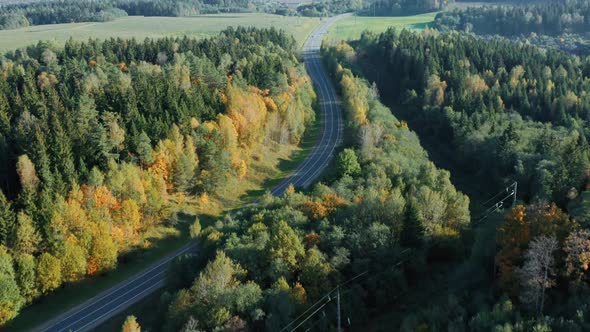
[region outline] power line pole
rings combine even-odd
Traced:
[[[340,289],[338,285],[337,290],[337,330],[338,332],[342,332],[341,323],[341,315],[340,296]]]
[[[517,186],[518,186],[517,182],[514,182],[513,195],[513,202],[512,207],[515,207],[516,203],[517,195]]]

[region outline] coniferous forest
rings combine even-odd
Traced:
[[[590,30],[590,2],[582,0],[558,0],[554,1],[536,1],[530,2],[522,1],[515,6],[511,1],[504,5],[484,6],[477,6],[438,13],[434,23],[433,27],[442,32],[457,31],[472,33],[490,38],[501,36],[519,42],[536,45],[545,48],[559,49],[584,56],[590,54],[590,40],[587,35]]]
[[[441,31],[451,29],[473,31],[480,34],[519,35],[533,33],[551,35],[559,35],[566,32],[577,33],[587,33],[590,26],[590,4],[583,0],[559,0],[555,1],[546,1],[518,6],[498,6],[470,7],[464,10],[458,10],[443,12],[438,15],[434,26]]]

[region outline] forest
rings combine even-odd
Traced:
[[[588,181],[590,166],[587,141],[590,81],[590,61],[558,51],[544,51],[537,48],[499,40],[486,41],[472,36],[456,34],[440,34],[430,29],[420,34],[391,29],[380,35],[365,33],[359,40],[326,47],[327,61],[332,66],[343,65],[373,81],[394,113],[416,128],[422,141],[445,155],[454,173],[459,173],[476,187],[498,190],[514,181],[518,182],[519,202],[496,225],[492,224],[487,237],[488,244],[493,246],[494,267],[484,263],[481,245],[485,242],[484,231],[475,231],[472,255],[462,268],[475,271],[456,281],[458,286],[450,287],[446,297],[404,318],[400,330],[433,329],[466,330],[579,331],[588,329],[588,276],[586,258],[589,252]]]
[[[353,75],[350,70],[338,66],[331,69],[341,92],[348,130],[353,138],[337,156],[334,167],[337,171],[323,183],[319,183],[304,193],[290,187],[282,197],[265,196],[254,206],[227,215],[205,229],[197,219],[191,228],[191,233],[202,245],[201,255],[184,257],[175,262],[169,272],[168,290],[160,298],[158,324],[152,328],[163,331],[278,330],[301,323],[297,317],[316,301],[321,301],[338,285],[365,271],[364,278],[359,278],[343,287],[343,311],[351,318],[350,325],[359,328],[394,304],[397,294],[411,290],[430,272],[429,262],[453,262],[463,258],[462,235],[469,227],[469,199],[451,184],[449,172],[435,168],[420,144],[417,135],[380,103],[377,91],[366,81]],[[334,309],[328,310],[301,326],[314,330],[329,330],[335,328]],[[407,265],[395,264],[412,256]],[[136,326],[131,316],[125,326]]]
[[[158,226],[177,223],[175,211],[185,197],[195,197],[195,204],[206,204],[220,195],[221,188],[247,176],[251,164],[256,161],[250,152],[257,146],[298,144],[307,125],[314,121],[315,94],[302,65],[295,56],[296,42],[292,37],[274,29],[230,28],[216,37],[207,39],[171,38],[144,41],[113,39],[78,42],[70,40],[62,49],[43,43],[10,53],[1,58],[0,107],[0,326],[15,317],[23,306],[42,300],[42,296],[66,284],[114,270],[121,256],[150,244],[143,237]]]
[[[409,15],[428,12],[432,12],[445,9],[450,4],[456,1],[453,0],[376,0],[367,2],[366,1],[363,10],[359,12],[360,15],[373,16],[392,16]]]
[[[556,1],[549,1],[520,6],[494,6],[470,7],[464,10],[455,10],[438,13],[435,23],[435,27],[440,30],[458,30],[471,31],[480,34],[516,35],[535,33],[549,35],[559,35],[567,32],[580,33],[588,32],[590,28],[590,3],[583,0],[560,0]]]
[[[440,12],[436,17],[433,27],[440,31],[445,32],[455,30],[475,33],[479,35],[492,36],[497,35],[509,38],[524,43],[532,43],[539,46],[559,49],[580,54],[590,54],[590,42],[587,35],[590,30],[590,2],[583,0],[558,0],[556,1],[543,1],[528,3],[516,6],[505,5],[501,6],[483,6]]]
[[[298,14],[305,16],[326,16],[351,12],[355,12],[359,15],[372,16],[385,16],[408,15],[436,11],[446,8],[448,4],[454,2],[454,0],[372,0],[368,1],[354,0],[325,0],[302,5],[297,7]]]

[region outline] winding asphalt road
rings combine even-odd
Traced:
[[[332,24],[343,16],[338,16],[323,20],[321,24],[308,38],[303,48],[303,55],[307,70],[315,86],[321,106],[321,136],[312,151],[293,173],[272,190],[272,194],[276,196],[282,195],[288,186],[292,184],[299,188],[306,188],[321,175],[332,159],[335,149],[341,141],[343,125],[342,114],[338,104],[335,90],[324,69],[320,57],[320,50],[322,38]],[[163,286],[168,265],[175,257],[197,251],[197,244],[189,243],[177,251],[164,258],[142,272],[86,301],[34,330],[39,332],[90,331],[104,322]]]
[[[274,196],[281,196],[291,183],[297,188],[306,188],[318,178],[329,164],[333,156],[336,147],[341,143],[343,126],[342,113],[338,103],[337,95],[334,86],[328,77],[321,61],[320,54],[321,43],[324,36],[331,25],[337,20],[350,14],[346,14],[325,19],[311,34],[308,38],[303,47],[303,55],[307,71],[311,78],[315,86],[321,106],[321,136],[311,152],[292,174],[271,191]]]

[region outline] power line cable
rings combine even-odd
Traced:
[[[293,332],[316,314],[329,303],[332,301],[332,294],[341,288],[362,277],[368,274],[370,270],[366,270],[339,284],[333,289],[317,301],[296,318],[279,331],[284,331],[294,324],[326,299],[329,299],[308,315],[304,320],[290,331]],[[490,214],[495,212],[504,206],[504,202],[512,196],[514,201],[515,201],[517,181],[498,193],[484,203],[486,204],[492,201],[504,192],[508,192],[510,193],[497,201],[482,213],[478,219],[471,226],[476,226],[488,217]],[[403,258],[388,269],[371,275],[367,280],[374,279],[385,273],[391,273],[391,269],[399,266],[409,258]],[[410,248],[406,248],[399,253],[401,255],[411,250]],[[441,240],[430,243],[431,245],[435,244]],[[350,292],[352,290],[348,290],[346,293]],[[312,325],[313,327],[317,322]]]

